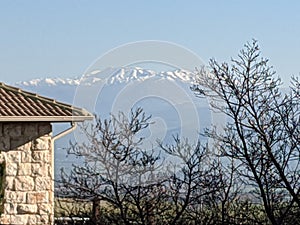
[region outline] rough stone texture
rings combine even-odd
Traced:
[[[32,225],[39,224],[53,224],[53,168],[52,161],[53,153],[51,135],[51,124],[46,122],[34,123],[22,122],[24,123],[0,123],[0,163],[5,163],[4,196],[4,200],[3,211],[0,220],[0,224]]]
[[[33,191],[35,186],[35,182],[34,178],[29,175],[19,175],[18,177],[17,175],[14,181],[15,183],[15,191],[25,191],[23,192],[29,191]]]
[[[6,203],[26,203],[26,194],[27,193],[23,192],[7,191],[9,190],[5,191],[4,196]]]
[[[17,206],[17,210],[18,214],[36,214],[38,209],[38,208],[37,204],[31,204],[25,203],[27,204],[18,204]]]

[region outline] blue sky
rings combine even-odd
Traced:
[[[130,42],[146,40],[156,40],[169,41],[183,46],[195,52],[206,62],[213,57],[220,61],[227,61],[236,56],[244,43],[254,38],[258,40],[262,50],[262,55],[268,58],[280,77],[287,83],[291,75],[299,75],[300,69],[300,1],[292,1],[186,1],[167,0],[161,1],[74,1],[0,1],[0,81],[12,84],[18,81],[41,77],[65,77],[80,76],[94,60],[111,49],[123,44]]]

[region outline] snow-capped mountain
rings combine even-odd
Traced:
[[[34,79],[27,81],[22,81],[17,83],[18,86],[30,87],[31,86],[49,86],[66,85],[71,85],[71,86],[80,84],[80,79],[73,78],[75,79],[67,78],[36,78],[38,79]]]
[[[178,70],[162,72],[157,72],[140,68],[123,67],[121,68],[108,68],[105,70],[94,70],[80,77],[70,78],[43,78],[18,82],[16,85],[23,89],[30,91],[81,107],[85,108],[89,111],[97,114],[103,118],[108,117],[109,113],[115,114],[120,111],[127,112],[132,108],[137,107],[142,107],[147,114],[152,116],[153,123],[145,133],[146,137],[145,142],[148,146],[152,146],[158,139],[165,141],[171,141],[174,134],[178,134],[182,136],[187,137],[193,141],[197,140],[199,132],[204,128],[210,125],[213,118],[209,109],[207,100],[196,98],[194,94],[190,89],[191,85],[196,82],[196,77],[195,73],[184,70]],[[72,159],[65,160],[66,152],[61,149],[66,147],[71,137],[76,139],[76,133],[74,137],[67,136],[56,143],[55,160],[57,173],[60,167],[68,167],[72,163]],[[54,132],[59,132],[60,127],[54,126]]]
[[[40,78],[34,79],[27,81],[22,81],[17,83],[18,86],[30,87],[35,86],[50,86],[67,85],[71,86],[86,85],[91,85],[100,82],[105,82],[106,84],[125,83],[132,81],[144,81],[150,79],[159,79],[163,80],[166,79],[172,81],[179,81],[185,83],[191,83],[195,82],[195,73],[185,70],[180,70],[156,72],[156,71],[144,69],[137,67],[123,67],[121,68],[109,68],[103,71],[98,70],[94,70],[91,72],[80,77],[72,78]],[[108,75],[103,78],[103,74]]]

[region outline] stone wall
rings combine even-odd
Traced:
[[[32,123],[23,122],[19,123],[0,123],[0,146],[2,163],[5,163],[4,190],[4,194],[3,211],[0,220],[0,224],[18,224],[23,225],[46,224],[53,224],[53,165],[53,153],[51,137],[52,128],[50,123]]]

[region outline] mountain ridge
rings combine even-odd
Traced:
[[[38,78],[27,81],[20,81],[15,85],[21,88],[63,102],[69,103],[86,109],[91,112],[106,118],[112,113],[116,113],[120,111],[125,112],[129,109],[139,107],[143,108],[147,114],[152,116],[152,123],[147,129],[144,141],[145,146],[151,147],[157,140],[161,140],[167,143],[171,143],[174,134],[186,137],[193,141],[197,141],[199,132],[204,128],[208,127],[213,118],[209,110],[208,104],[205,99],[198,99],[190,89],[191,85],[196,81],[196,73],[190,71],[179,69],[168,71],[162,71],[158,72],[137,67],[121,67],[117,68],[108,68],[102,71],[98,70],[91,70],[81,77],[67,78],[62,78],[58,77],[54,78]],[[55,154],[55,175],[57,176],[61,167],[69,168],[79,159],[73,158],[66,159],[66,147],[71,140],[76,140],[78,134],[80,137],[80,131],[76,131],[71,134],[60,139],[55,142],[55,149],[60,149]],[[53,134],[57,134],[62,130],[67,129],[68,124],[56,124],[53,127]]]
[[[41,78],[37,78],[26,81],[21,81],[16,83],[17,86],[48,86],[67,85],[71,86],[86,85],[90,85],[94,84],[98,82],[103,82],[103,81],[107,84],[122,83],[126,83],[132,81],[142,81],[150,79],[166,79],[172,81],[180,81],[184,83],[194,83],[196,80],[195,72],[190,71],[182,69],[178,69],[170,71],[163,71],[157,72],[152,70],[135,67],[122,67],[118,68],[108,68],[102,71],[98,70],[94,70],[80,77],[69,78],[51,77]]]

